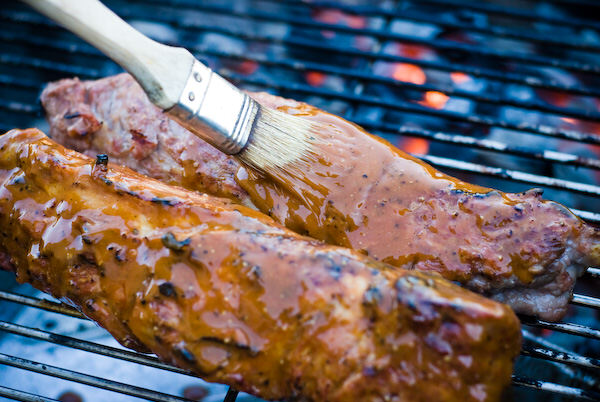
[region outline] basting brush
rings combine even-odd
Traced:
[[[130,73],[142,87],[152,102],[177,122],[224,153],[235,155],[243,162],[267,174],[293,167],[298,168],[306,162],[312,152],[312,143],[320,129],[315,123],[261,105],[200,62],[186,49],[164,45],[145,36],[128,24],[97,0],[23,0],[23,1],[94,46]]]

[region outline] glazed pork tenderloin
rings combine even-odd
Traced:
[[[224,200],[162,183],[107,162],[105,158],[92,159],[54,143],[42,133],[34,129],[0,135],[0,265],[16,273],[18,281],[25,282],[77,306],[127,347],[155,353],[164,361],[192,371],[207,380],[221,382],[269,400],[312,401],[498,401],[503,388],[510,382],[513,361],[520,351],[520,325],[510,308],[446,281],[438,275],[400,269],[376,261],[356,251],[326,244],[294,233],[259,212]]]
[[[257,208],[294,231],[333,244],[356,249],[376,259],[404,268],[435,272],[470,289],[510,305],[517,312],[551,320],[559,320],[566,312],[576,278],[587,268],[600,263],[599,230],[585,224],[560,204],[543,200],[539,189],[517,194],[504,193],[457,180],[408,155],[341,118],[306,104],[261,93],[250,94],[264,105],[319,122],[327,128],[321,134],[319,158],[300,174],[265,177],[240,164],[232,157],[224,155],[176,124],[149,102],[141,89],[130,76],[124,74],[95,81],[64,80],[48,85],[42,96],[54,140],[87,154],[106,153],[116,162],[169,183],[223,197]]]

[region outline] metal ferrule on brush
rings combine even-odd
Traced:
[[[230,154],[239,153],[247,144],[259,107],[258,103],[200,62],[195,61],[178,103],[167,111],[177,122],[223,152]]]

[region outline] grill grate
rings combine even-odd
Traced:
[[[139,0],[127,1],[105,1],[117,13],[163,41],[185,46],[223,75],[242,86],[306,100],[353,121],[401,146],[404,139],[428,140],[428,152],[412,151],[428,162],[476,182],[518,192],[524,188],[517,183],[540,185],[582,218],[600,224],[600,207],[596,205],[600,194],[600,123],[600,23],[582,18],[600,7],[591,0],[554,0],[518,2],[520,8],[508,7],[500,0],[473,3],[465,0],[344,1],[257,0],[253,1]],[[0,130],[44,124],[36,97],[45,82],[72,75],[91,80],[120,71],[92,48],[18,3],[0,9],[4,29],[0,34]],[[538,379],[538,372],[517,371],[512,384],[571,399],[600,400],[599,361],[590,354],[598,345],[600,330],[596,328],[600,300],[583,287],[572,299],[573,308],[594,317],[586,322],[552,323],[523,317],[523,361],[546,362],[568,379],[568,384]],[[49,343],[189,376],[194,376],[149,356],[0,319],[0,331],[45,344]],[[1,353],[0,363],[155,401],[180,401],[186,399]],[[83,316],[72,308],[56,302],[0,290],[0,303],[44,310],[77,319]],[[22,401],[54,401],[22,391],[7,388],[0,382],[0,396]],[[402,64],[418,70],[428,79],[408,79],[389,72]],[[563,339],[587,339],[594,345],[582,351],[563,346]],[[428,93],[440,94],[449,102],[440,108],[423,101]],[[465,87],[447,77],[458,72],[467,76],[472,85]],[[581,282],[600,280],[600,268],[590,268]],[[238,393],[230,389],[224,401],[233,402]],[[551,341],[545,334],[563,335]]]

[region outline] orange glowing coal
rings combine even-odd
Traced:
[[[308,72],[307,72],[305,77],[306,77],[307,82],[312,86],[316,87],[320,87],[324,82],[327,76],[323,73],[314,71],[310,71]]]
[[[450,97],[440,92],[434,91],[426,91],[423,100],[418,102],[419,104],[436,109],[443,109]]]
[[[450,74],[451,80],[456,84],[462,84],[470,80],[470,76],[464,73],[460,72],[453,72],[451,73]]]
[[[573,118],[561,117],[561,120],[569,124],[573,125],[577,124],[577,121],[574,119]]]
[[[420,138],[404,138],[399,141],[399,147],[407,153],[423,155],[427,153],[429,149],[429,144],[427,140]]]
[[[313,17],[315,20],[329,24],[341,24],[356,29],[360,29],[365,28],[366,24],[365,18],[361,16],[356,16],[348,14],[336,9],[323,9],[313,12]],[[326,30],[322,31],[322,33],[325,37],[330,38],[335,37],[335,32]]]
[[[243,61],[237,65],[237,70],[241,73],[245,75],[250,75],[254,73],[258,68],[259,66],[257,62],[250,60],[247,60]]]
[[[419,67],[415,65],[406,63],[397,63],[394,67],[392,76],[395,80],[421,85],[426,82],[426,75],[424,71]]]

